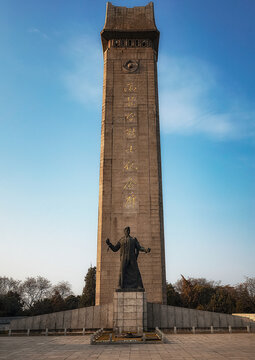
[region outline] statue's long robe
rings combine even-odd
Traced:
[[[125,288],[132,289],[143,288],[142,278],[138,267],[137,258],[141,247],[137,239],[130,236],[126,237],[123,237],[118,241],[116,245],[109,244],[112,251],[117,252],[116,251],[120,250],[120,263],[119,284],[120,289],[127,289]]]

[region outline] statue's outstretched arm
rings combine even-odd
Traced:
[[[148,253],[152,250],[149,248],[146,249],[140,245],[137,239],[136,240],[136,245],[139,251],[146,252],[144,253]]]
[[[108,244],[108,248],[110,248],[113,252],[117,252],[120,248],[120,242],[118,241],[119,242],[115,245],[112,244],[108,238],[106,241],[107,246]]]
[[[145,249],[144,247],[143,248],[141,245],[139,250],[146,253],[148,253],[152,250],[149,248]]]

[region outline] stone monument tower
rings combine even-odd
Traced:
[[[151,248],[151,253],[145,256],[139,256],[139,266],[148,302],[166,303],[166,285],[163,217],[162,187],[158,99],[157,64],[159,33],[155,25],[153,4],[151,1],[147,6],[130,8],[114,6],[107,2],[106,18],[104,27],[101,33],[104,59],[104,71],[101,146],[99,198],[98,238],[97,249],[96,305],[111,303],[117,286],[120,263],[119,257],[108,251],[105,241],[109,237],[114,244],[123,236],[123,228],[130,226],[132,236],[136,237],[145,247]]]

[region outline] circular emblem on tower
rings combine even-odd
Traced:
[[[139,62],[135,60],[129,60],[125,62],[123,66],[124,70],[128,72],[136,72],[138,70],[139,66]]]

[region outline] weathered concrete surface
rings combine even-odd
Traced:
[[[159,33],[155,25],[154,17],[153,4],[131,8],[119,7],[108,3],[105,26],[101,34],[104,57],[104,72],[101,141],[99,192],[98,239],[97,248],[96,304],[100,305],[112,302],[114,292],[118,283],[120,257],[108,251],[105,241],[108,237],[114,245],[123,235],[123,227],[130,226],[132,236],[137,238],[145,248],[151,248],[151,254],[140,254],[138,260],[143,283],[148,301],[159,303],[166,303],[166,287],[162,187],[159,120],[157,68],[157,50]]]
[[[255,349],[255,334],[194,334],[184,335],[167,335],[170,344],[120,345],[116,346],[112,345],[108,345],[92,346],[88,344],[90,340],[89,336],[76,336],[48,337],[44,336],[24,337],[0,337],[0,359],[17,360],[39,360],[54,359],[58,360],[63,359],[90,360],[94,359],[103,360],[144,360],[165,360],[169,359],[182,360],[180,359],[191,360],[197,359],[206,360],[224,360],[235,359],[250,360],[254,359]]]
[[[209,328],[212,326],[216,328],[228,328],[228,326],[235,328],[250,326],[255,329],[255,322],[248,318],[226,314],[204,311],[190,309],[159,304],[149,303],[145,304],[145,295],[142,301],[140,298],[141,303],[134,305],[134,299],[127,297],[120,306],[123,306],[122,316],[130,317],[130,324],[136,322],[136,326],[142,326],[152,328],[170,329],[174,327],[181,328]],[[39,329],[43,330],[47,329],[84,329],[113,328],[113,320],[114,316],[113,308],[113,304],[106,304],[101,306],[95,306],[36,316],[13,320],[11,321],[10,328],[14,330],[24,330],[28,329],[35,330]],[[139,314],[138,306],[144,307],[144,311],[140,311],[143,316],[143,320]],[[136,293],[138,297],[145,293]]]
[[[133,292],[114,292],[113,312],[113,325],[114,331],[121,332],[135,332],[142,333],[147,330],[147,305],[145,292],[138,292],[133,291]]]
[[[17,330],[24,330],[29,329],[34,330],[57,329],[84,329],[82,328],[91,329],[96,329],[101,327],[108,328],[112,328],[113,326],[112,304],[107,304],[107,305],[82,308],[78,309],[70,310],[54,313],[41,315],[19,319],[12,320],[9,326],[10,329]]]
[[[249,325],[255,329],[255,322],[247,318],[244,318],[227,314],[205,311],[191,309],[164,305],[151,303],[147,303],[148,321],[148,328],[153,328],[158,327],[162,329],[170,329],[174,327],[181,328],[209,328],[213,326],[217,328],[228,328],[229,325],[235,328],[245,327]]]
[[[9,326],[11,321],[17,319],[21,319],[25,317],[21,316],[17,316],[15,317],[0,317],[0,330],[6,330],[4,329],[8,330],[9,328]]]

